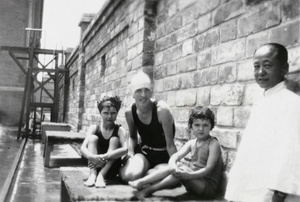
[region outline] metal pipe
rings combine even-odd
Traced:
[[[44,31],[45,31],[45,30],[37,28],[25,28],[26,31],[42,31],[40,32]]]

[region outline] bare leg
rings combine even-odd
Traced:
[[[108,161],[105,165],[100,171],[98,175],[96,180],[95,187],[101,188],[105,188],[106,186],[105,180],[104,179],[108,172],[111,167],[115,161]]]
[[[156,172],[157,170],[161,170],[167,168],[165,167],[169,168],[168,163],[164,163],[156,165],[154,168],[148,170],[146,174],[147,175],[151,174],[152,172]]]
[[[200,179],[196,179],[194,180],[183,180],[182,182],[188,192],[194,193],[198,195],[200,195],[204,194],[204,193],[206,186],[205,182],[204,182]]]
[[[150,167],[150,165],[147,159],[141,154],[135,154],[134,156],[127,160],[126,165],[121,168],[120,173],[122,180],[126,182],[135,180],[140,178],[144,176],[147,171]]]
[[[169,175],[169,167],[165,165],[166,166],[161,166],[160,169],[154,170],[150,169],[153,171],[150,174],[145,176],[145,177],[138,179],[134,181],[129,181],[128,184],[134,188],[138,189],[138,190],[142,189],[143,186],[146,185],[154,183],[163,179]]]
[[[105,179],[104,179],[107,174],[109,170],[112,166],[116,160],[109,160],[105,165],[100,171],[98,175],[96,180],[95,187],[100,188],[105,188],[106,186]],[[119,143],[119,139],[117,138],[111,138],[110,140],[109,147],[107,151],[108,152],[115,150],[118,147]]]
[[[168,188],[171,188],[179,184],[180,182],[180,180],[176,178],[171,175],[169,175],[161,181],[158,182],[143,189],[137,192],[134,192],[135,196],[139,199],[141,200],[146,197],[152,195],[152,193],[156,192],[156,191]]]
[[[196,178],[198,179],[181,180],[182,184],[185,186],[187,191],[193,193],[197,193],[195,194],[199,195],[203,194],[207,185],[206,184],[201,178]],[[185,165],[181,164],[180,164],[179,168],[188,172],[192,172],[192,169]]]
[[[91,153],[96,154],[98,153],[97,145],[98,143],[98,137],[94,135],[91,135],[88,141],[88,149]],[[90,168],[90,175],[88,179],[84,184],[84,185],[89,187],[94,186],[97,178],[97,172],[96,168]]]

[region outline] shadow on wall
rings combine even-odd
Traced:
[[[5,113],[1,111],[0,112],[0,123],[2,126],[3,122],[5,116]]]
[[[299,95],[300,95],[300,70],[299,72],[288,74],[286,77],[286,84],[288,89],[294,92]]]
[[[9,117],[9,116],[8,112],[2,111],[0,109],[0,126],[13,126],[12,121]]]

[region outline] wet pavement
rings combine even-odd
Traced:
[[[17,140],[17,131],[16,133],[17,128],[8,128],[0,126],[0,157],[1,161],[0,166],[0,190],[2,190],[4,184],[7,176],[8,176],[16,155],[17,154],[22,142],[22,140]]]
[[[18,202],[40,202],[44,201],[47,202],[60,201],[60,190],[61,184],[59,170],[59,166],[84,166],[84,163],[79,156],[70,145],[63,145],[54,147],[54,150],[51,155],[51,168],[45,168],[43,161],[43,145],[40,139],[32,139],[28,138],[24,151],[22,159],[19,165],[18,171],[13,184],[8,195],[10,197],[5,201]],[[9,172],[19,148],[22,140],[17,140],[17,131],[13,132],[5,131],[0,138],[0,156],[1,160],[0,171],[1,176],[0,183],[4,184],[6,176]]]
[[[62,166],[73,166],[78,164],[75,164],[76,160],[81,160],[77,153],[73,149],[70,145],[63,145],[55,147],[51,159],[52,167],[48,168],[44,167],[43,156],[42,157],[43,147],[39,139],[28,139],[25,149],[23,157],[19,170],[17,178],[15,183],[13,189],[11,196],[11,202],[27,201],[33,202],[50,201],[60,201],[60,190],[61,184],[60,180],[59,167]]]

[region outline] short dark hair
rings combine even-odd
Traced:
[[[111,93],[102,93],[98,101],[97,102],[97,106],[100,113],[101,113],[102,109],[106,106],[103,105],[105,101],[111,101],[110,106],[115,108],[118,112],[121,106],[122,101],[121,101],[120,97]]]
[[[189,116],[188,125],[189,128],[192,128],[192,126],[194,119],[205,119],[210,121],[211,125],[211,129],[213,129],[215,124],[215,117],[213,112],[207,107],[200,106],[196,106],[196,107],[191,108],[189,112]]]
[[[281,64],[285,64],[288,63],[288,53],[287,49],[283,45],[276,43],[267,43],[263,45],[260,47],[267,46],[276,51],[276,56]],[[255,50],[255,52],[254,55],[256,52]],[[258,50],[257,48],[256,50]]]

